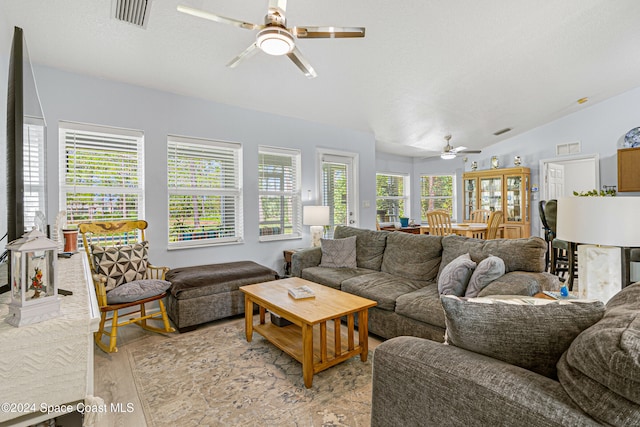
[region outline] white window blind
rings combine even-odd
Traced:
[[[24,197],[24,224],[26,230],[31,230],[36,223],[36,212],[46,213],[46,179],[45,132],[44,122],[39,119],[26,118],[24,126],[23,157]]]
[[[377,219],[379,223],[398,222],[400,217],[409,217],[409,193],[408,176],[400,174],[376,173],[376,187],[377,195],[376,199]]]
[[[300,151],[288,149],[260,146],[259,151],[258,180],[259,194],[259,240],[263,241],[301,237],[301,200],[300,177]]]
[[[241,144],[175,136],[168,136],[168,147],[169,235],[169,247],[186,247],[220,243],[239,242],[243,237],[242,215]]]
[[[61,175],[60,194],[61,199],[60,206],[67,210],[67,223],[76,224],[83,221],[133,219],[144,218],[144,178],[143,135],[142,131],[66,122],[60,122],[60,171]]]

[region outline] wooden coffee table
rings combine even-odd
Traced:
[[[239,287],[245,295],[245,329],[247,342],[251,342],[254,330],[302,364],[304,384],[309,389],[312,385],[313,375],[352,357],[358,355],[363,362],[367,360],[368,352],[368,308],[375,306],[377,302],[295,277]],[[315,293],[315,298],[297,300],[288,295],[288,289],[308,285]],[[266,322],[265,315],[267,310],[290,321],[291,325],[281,327]],[[253,324],[253,303],[259,305],[259,324]],[[358,345],[354,341],[354,318],[358,315]],[[341,319],[343,315],[347,317],[346,336],[341,332]],[[333,335],[333,340],[326,338]]]

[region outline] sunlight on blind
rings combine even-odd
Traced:
[[[169,247],[184,247],[215,243],[236,242],[241,241],[243,236],[242,229],[241,154],[241,144],[173,136],[169,136],[167,153],[169,198]]]
[[[46,213],[46,208],[45,204],[46,196],[46,176],[44,134],[45,129],[43,125],[35,124],[24,124],[23,161],[24,187],[24,223],[26,231],[32,229],[36,222],[36,212]]]
[[[301,201],[300,178],[300,151],[268,147],[259,147],[258,179],[259,197],[259,230],[260,240],[270,240],[301,237]]]
[[[61,204],[67,211],[67,221],[71,224],[87,221],[106,221],[143,218],[144,174],[143,151],[143,132],[96,126],[92,130],[91,126],[64,122],[60,124],[60,140],[63,145],[60,170],[64,172],[61,185]]]

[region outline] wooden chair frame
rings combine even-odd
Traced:
[[[476,209],[471,212],[470,217],[470,222],[473,223],[488,223],[490,217],[492,212],[490,210],[486,209]]]
[[[502,211],[492,211],[489,217],[487,231],[485,238],[487,240],[496,239],[499,228],[502,223],[504,219],[504,215]]]
[[[108,279],[96,271],[91,250],[91,245],[110,246],[116,246],[141,242],[145,240],[145,233],[148,223],[143,220],[128,220],[126,221],[100,222],[83,223],[79,225],[79,230],[82,236],[83,245],[90,265],[98,302],[101,314],[101,318],[98,331],[93,334],[97,347],[108,353],[117,351],[117,332],[119,327],[134,323],[146,330],[161,333],[170,333],[176,330],[170,325],[163,300],[167,292],[149,298],[121,304],[108,304],[105,286]],[[159,279],[164,280],[168,267],[159,267],[148,264],[145,279]],[[147,315],[145,304],[154,301],[158,301],[159,311]],[[137,310],[122,315],[129,319],[119,321],[118,310],[138,306]],[[155,327],[147,324],[147,320],[162,321],[164,327]],[[110,330],[105,330],[105,324],[108,320],[112,323]],[[104,335],[110,337],[108,346],[102,340]]]
[[[427,219],[429,226],[429,234],[434,235],[441,236],[445,236],[449,235],[454,234],[451,223],[451,217],[448,211],[442,210],[433,210],[426,213]]]

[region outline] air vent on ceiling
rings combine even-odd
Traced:
[[[498,136],[508,132],[512,130],[511,128],[506,128],[499,130],[493,133],[496,136]]]
[[[569,143],[557,144],[556,147],[556,155],[562,155],[577,154],[581,152],[581,143],[579,142],[571,142]]]
[[[113,0],[112,5],[112,15],[115,19],[129,23],[138,26],[142,28],[146,28],[147,23],[152,0]]]

